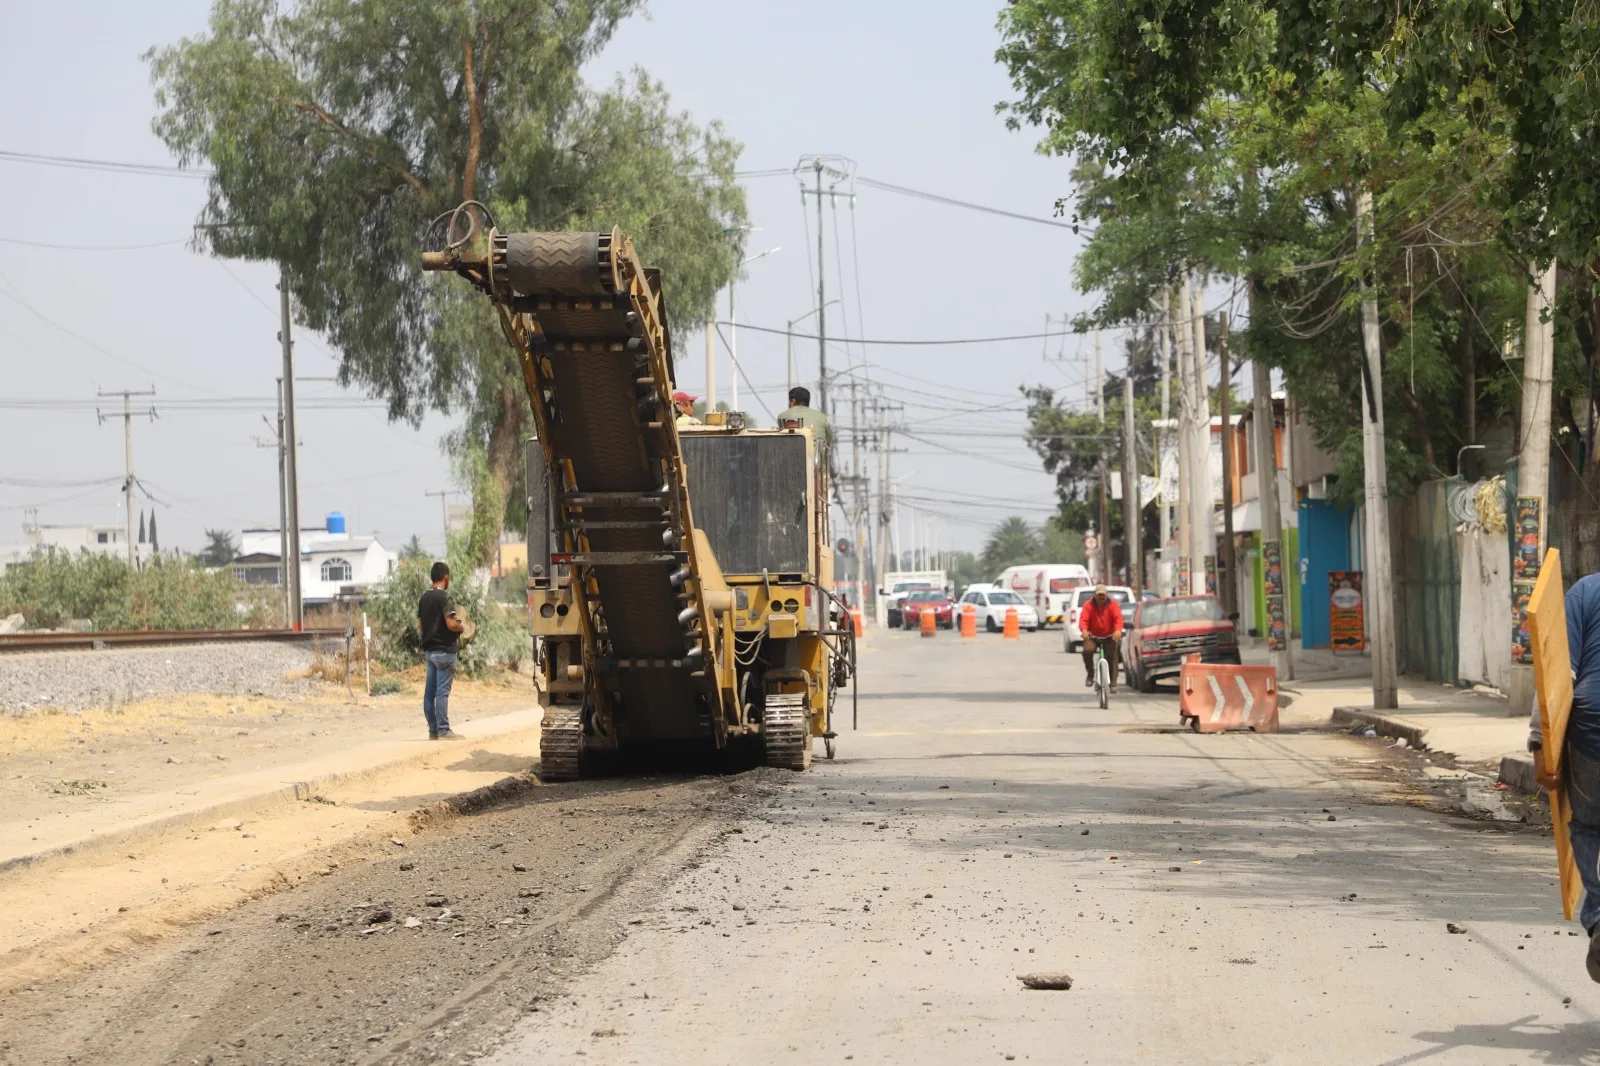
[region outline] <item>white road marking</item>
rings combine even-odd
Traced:
[[[1210,723],[1216,723],[1221,719],[1226,706],[1226,701],[1219,682],[1215,674],[1210,674],[1207,678],[1214,697],[1214,702],[1209,719]]]

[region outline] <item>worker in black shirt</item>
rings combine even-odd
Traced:
[[[427,664],[426,680],[423,697],[423,709],[431,739],[462,739],[450,727],[448,717],[448,701],[458,660],[458,635],[463,631],[464,625],[451,605],[447,591],[450,583],[450,568],[442,561],[433,563],[430,573],[432,587],[422,595],[418,607],[422,647]]]

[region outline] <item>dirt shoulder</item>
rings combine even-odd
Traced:
[[[143,949],[73,976],[35,979],[0,998],[0,1062],[7,1063],[374,1063],[434,1062],[488,1049],[515,1020],[561,992],[568,978],[613,950],[620,921],[767,790],[759,773],[738,778],[688,780],[651,778],[526,788],[509,806],[408,828],[399,845],[375,834],[346,845],[341,858],[323,855],[324,871]],[[328,817],[353,817],[360,804],[328,806]],[[234,830],[221,836],[230,845],[243,836]]]
[[[164,695],[90,709],[42,708],[0,720],[0,861],[74,841],[130,818],[177,812],[210,795],[227,795],[229,781],[252,775],[275,781],[274,771],[376,742],[412,739],[427,744],[420,707],[420,683],[412,678],[398,693],[372,698],[347,696],[343,686],[307,681],[295,686],[296,696],[192,694]],[[451,703],[454,720],[464,723],[537,706],[538,693],[530,678],[504,674],[490,681],[458,681]]]

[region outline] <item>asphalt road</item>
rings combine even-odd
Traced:
[[[841,735],[839,758],[803,775],[768,770],[721,778],[638,778],[538,787],[495,809],[346,848],[317,875],[101,966],[60,975],[0,1000],[0,1063],[205,1064],[632,1063],[669,1066],[838,1063],[1600,1063],[1600,994],[1583,973],[1583,941],[1561,922],[1548,834],[1423,810],[1376,744],[1329,732],[1202,736],[1177,729],[1174,695],[1122,695],[1100,712],[1053,631],[1004,640],[872,632],[862,657],[861,730]],[[1017,974],[1064,970],[1076,981],[1070,991],[1024,991]]]
[[[842,736],[839,759],[795,780],[632,918],[625,943],[542,1010],[526,1015],[487,1062],[499,1066],[541,1063],[977,1063],[986,1062],[1447,1063],[1600,1063],[1600,994],[1582,969],[1583,942],[1560,917],[1549,836],[1451,818],[1409,804],[1389,786],[1371,744],[1332,733],[1202,736],[1176,730],[1175,695],[1121,695],[1105,713],[1097,709],[1053,632],[1016,641],[874,633],[863,661],[862,729]],[[1018,973],[1066,970],[1076,981],[1071,991],[1024,991]]]

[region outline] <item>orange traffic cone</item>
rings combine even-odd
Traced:
[[[931,638],[936,636],[936,628],[937,620],[935,614],[930,610],[919,611],[920,630],[922,638]]]
[[[1020,630],[1018,614],[1014,607],[1008,607],[1005,614],[1003,635],[1004,639],[1020,639]]]
[[[976,613],[975,606],[969,603],[963,606],[960,623],[960,636],[965,637],[975,637],[977,632],[976,623]]]
[[[860,639],[863,637],[864,624],[863,619],[863,613],[860,607],[854,606],[849,609],[853,624],[855,638]]]

